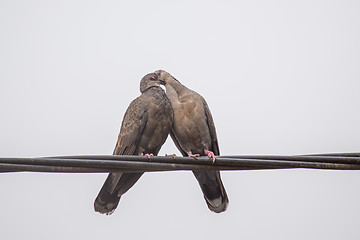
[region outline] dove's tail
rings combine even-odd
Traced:
[[[107,178],[100,191],[94,202],[94,207],[95,211],[104,214],[109,215],[113,213],[118,205],[119,202],[122,195],[128,191],[137,181],[143,173],[123,173],[119,172],[117,173],[110,173]]]
[[[219,213],[225,211],[228,205],[229,201],[223,184],[221,180],[220,173],[219,171],[193,171],[194,174],[200,186],[209,209],[214,212]]]

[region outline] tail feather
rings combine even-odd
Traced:
[[[109,215],[113,213],[118,205],[121,197],[124,194],[136,183],[143,173],[124,173],[118,172],[120,173],[110,173],[104,183],[99,193],[94,202],[94,207],[95,211],[104,214]]]
[[[214,212],[219,213],[225,211],[228,205],[229,201],[223,184],[221,180],[220,173],[219,171],[193,171],[194,174],[200,186],[209,209]]]

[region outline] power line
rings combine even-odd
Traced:
[[[118,172],[116,171],[129,172],[144,172],[165,171],[188,170],[254,170],[277,169],[292,169],[296,168],[317,169],[348,170],[360,170],[360,153],[328,153],[326,154],[320,154],[289,156],[265,155],[245,155],[217,156],[215,163],[207,157],[186,157],[154,156],[148,157],[144,156],[124,155],[88,155],[66,156],[43,157],[31,158],[0,158],[0,172],[48,172],[79,173]]]

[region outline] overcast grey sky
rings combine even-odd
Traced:
[[[112,154],[123,115],[130,101],[139,95],[139,81],[146,73],[161,69],[165,69],[186,85],[206,98],[214,117],[222,154],[300,154],[334,152],[360,152],[360,30],[360,1],[173,1],[47,1],[0,0],[0,157],[28,157],[82,154]],[[221,172],[230,201],[229,209],[223,214],[214,214],[208,210],[197,182],[191,172],[147,173],[121,200],[119,206],[113,215],[106,216],[93,212],[93,202],[107,174],[66,174],[16,173],[0,174],[0,239],[131,239],[220,239],[359,239],[360,193],[360,171],[275,170],[265,171]],[[159,154],[179,153],[169,138]]]

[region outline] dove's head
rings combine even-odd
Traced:
[[[159,79],[157,74],[153,73],[147,73],[141,80],[140,85],[140,89],[141,93],[145,92],[147,90],[152,87],[160,87],[160,84],[164,84],[161,82],[163,81]]]
[[[163,70],[158,70],[154,72],[157,76],[161,83],[161,84],[165,85],[169,83],[170,81],[175,79],[171,74]]]

